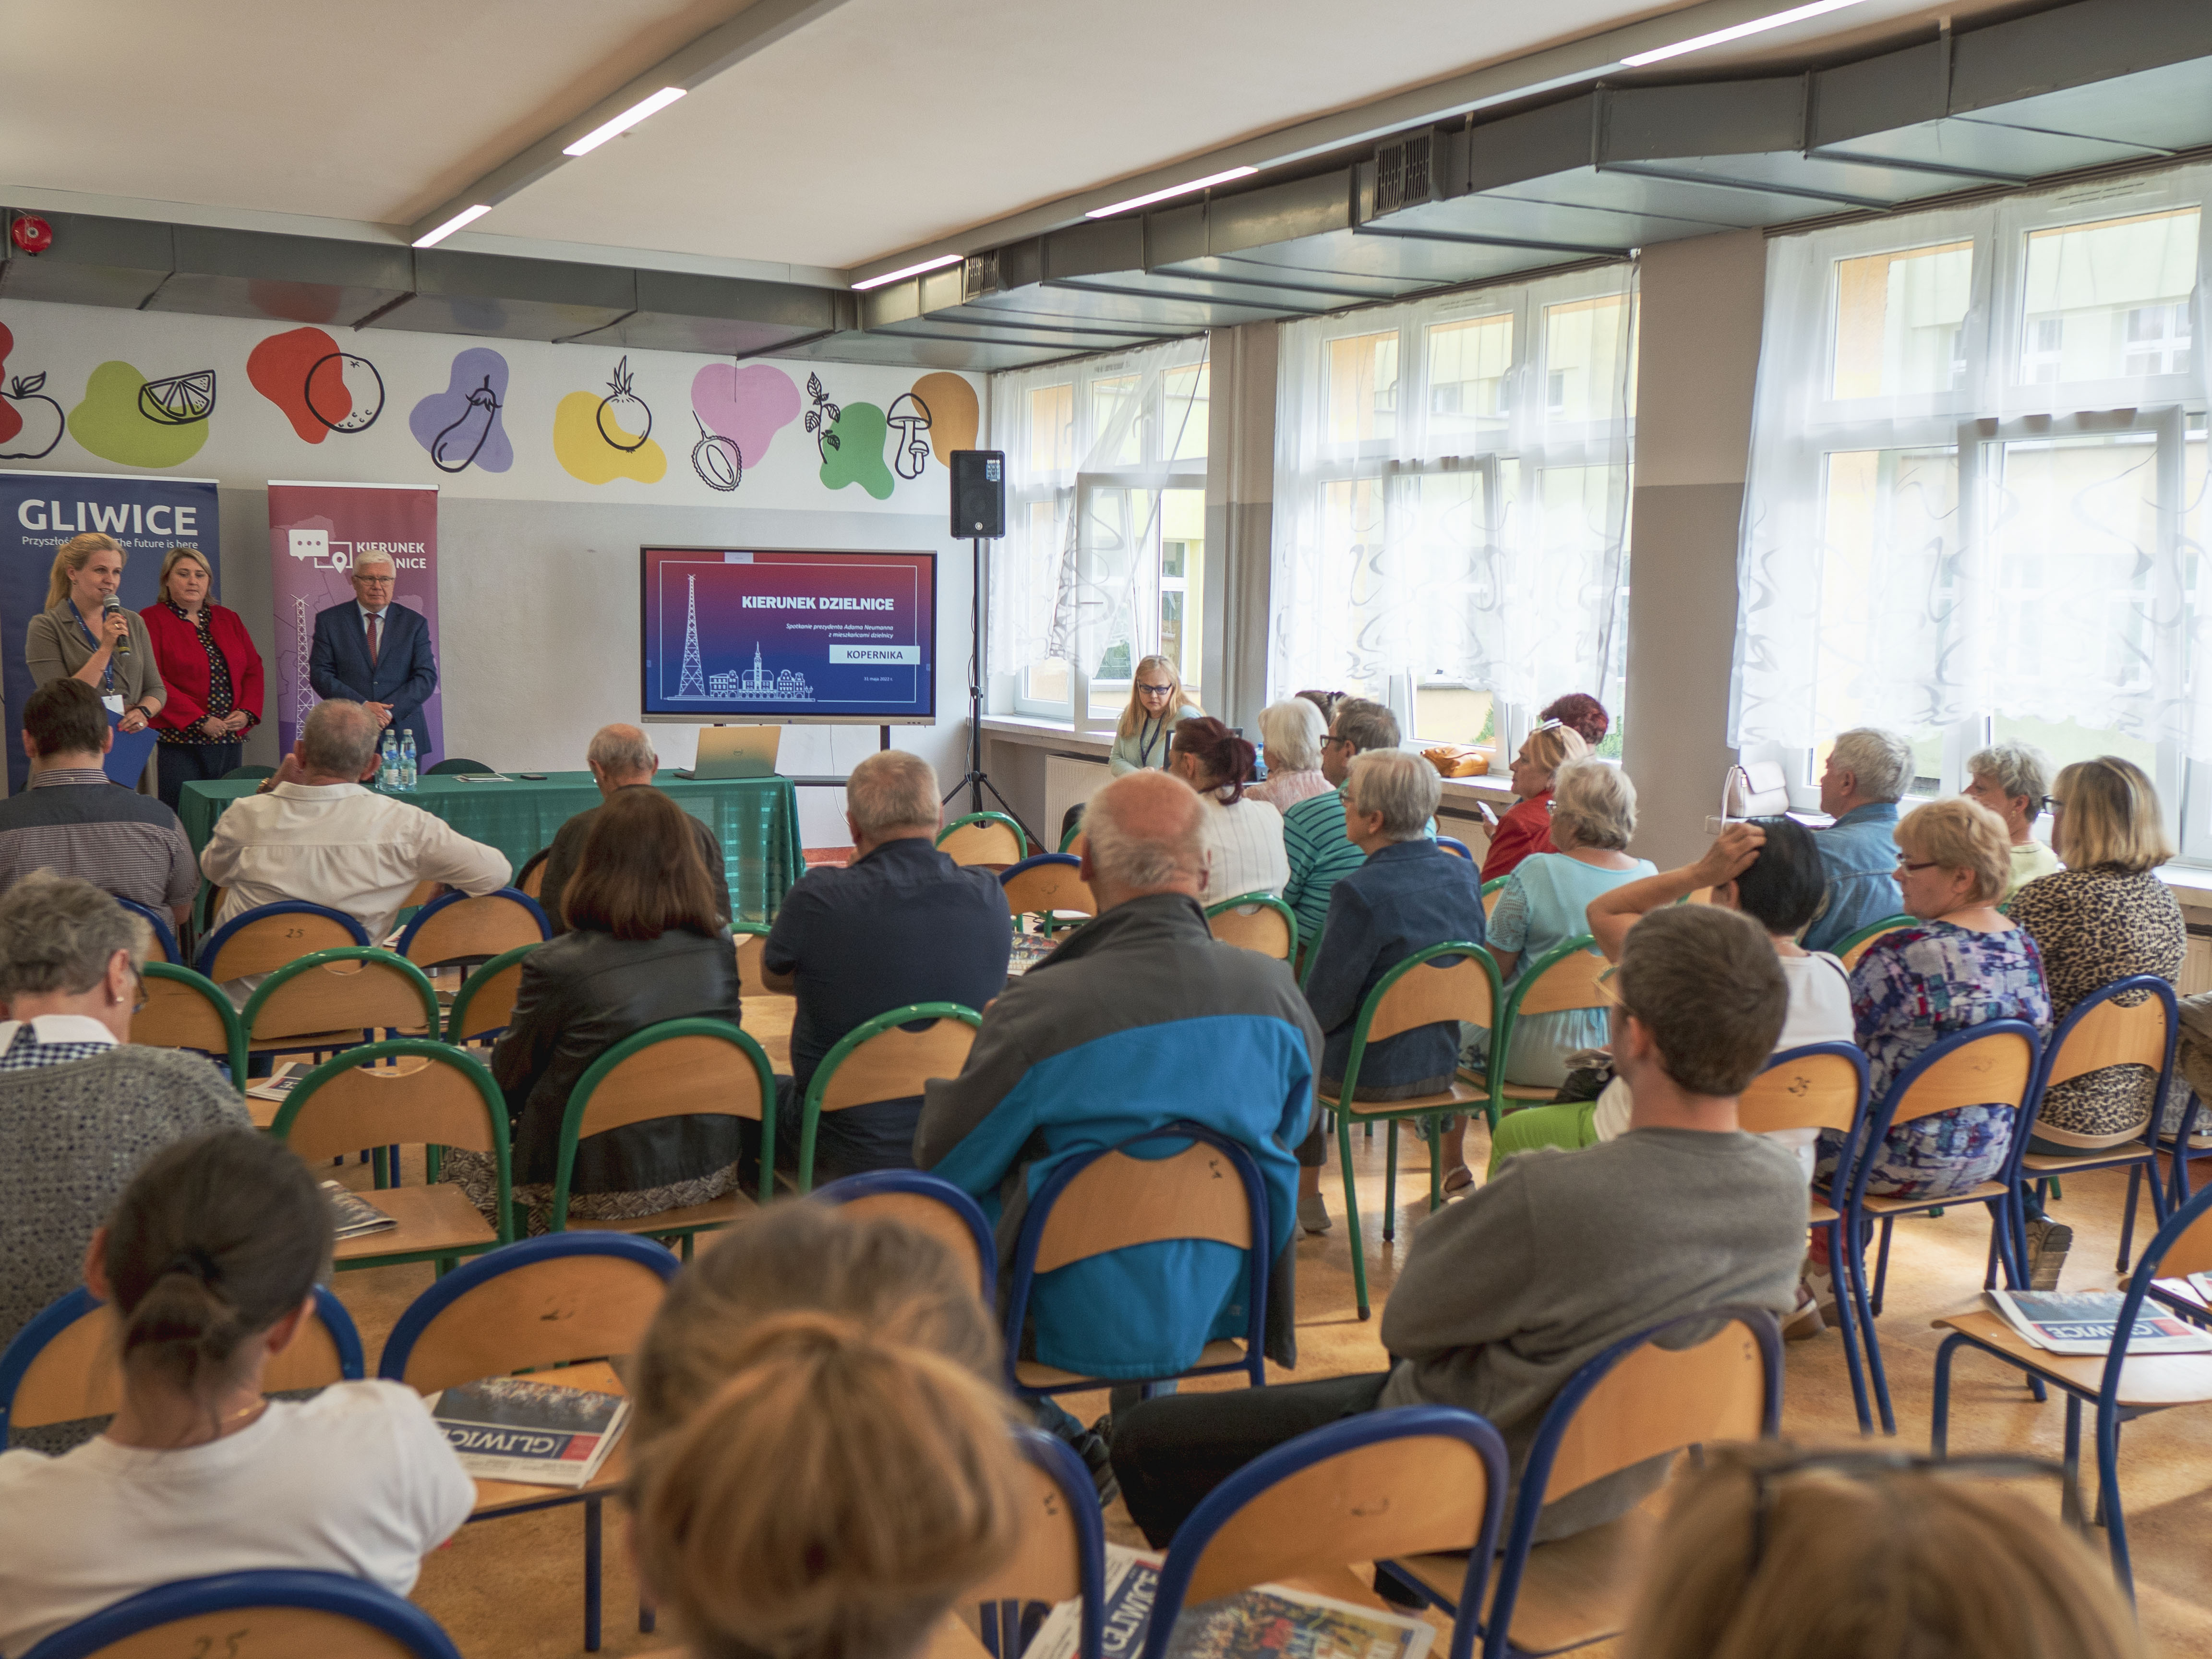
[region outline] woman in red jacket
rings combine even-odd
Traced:
[[[1557,719],[1547,719],[1529,733],[1510,768],[1511,786],[1518,802],[1500,820],[1492,836],[1480,873],[1484,884],[1510,873],[1522,860],[1534,854],[1556,851],[1549,834],[1553,775],[1566,762],[1589,753],[1589,746],[1573,727]]]
[[[168,699],[153,721],[160,733],[157,747],[159,798],[174,811],[186,781],[218,779],[240,763],[243,734],[262,719],[264,666],[237,612],[210,602],[211,571],[198,549],[177,545],[165,557],[158,586],[158,600],[143,613],[157,666],[168,690]]]

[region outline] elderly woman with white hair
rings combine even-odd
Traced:
[[[1316,701],[1300,696],[1269,705],[1260,715],[1263,758],[1268,772],[1265,781],[1247,789],[1246,798],[1264,801],[1285,814],[1300,801],[1328,793],[1332,787],[1321,770],[1321,746],[1328,726]]]
[[[2007,902],[2026,884],[2061,870],[2061,861],[2052,848],[2036,839],[2033,829],[2051,787],[2051,763],[2050,757],[2036,745],[2016,740],[2003,740],[1977,752],[1966,763],[1969,781],[1962,793],[1995,812],[2003,821],[2009,843],[2011,872],[2005,895]]]

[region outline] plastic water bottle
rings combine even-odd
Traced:
[[[378,784],[380,789],[393,790],[398,787],[399,759],[397,738],[388,728],[382,738]]]
[[[402,736],[400,750],[401,788],[407,791],[416,790],[418,782],[417,757],[414,736],[410,729]]]

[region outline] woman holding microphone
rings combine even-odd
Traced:
[[[114,538],[96,532],[76,534],[58,550],[52,569],[47,608],[27,624],[25,655],[34,686],[70,677],[93,686],[125,734],[144,730],[167,702],[167,693],[143,621],[137,613],[119,607],[107,610],[118,590],[126,556]]]
[[[198,548],[179,544],[165,556],[158,588],[159,600],[143,614],[155,661],[170,696],[154,723],[161,733],[157,750],[160,798],[174,811],[185,782],[219,779],[240,763],[243,735],[262,719],[264,665],[237,613],[211,602],[212,571]]]

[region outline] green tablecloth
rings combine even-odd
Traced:
[[[663,772],[654,782],[683,808],[714,830],[722,847],[735,920],[767,922],[805,868],[793,784],[787,779],[684,780]],[[556,832],[570,816],[599,804],[601,798],[589,772],[552,773],[542,782],[514,778],[501,783],[468,783],[451,775],[425,776],[415,790],[397,796],[445,820],[464,836],[501,850],[518,871],[531,855],[550,846]],[[186,783],[179,803],[180,821],[196,855],[204,848],[228,803],[255,791],[255,780]]]

